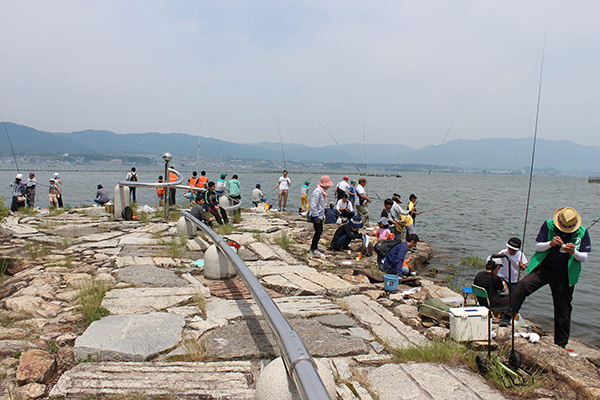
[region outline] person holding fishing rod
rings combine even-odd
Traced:
[[[518,283],[512,296],[511,304],[512,312],[505,313],[500,322],[500,326],[508,326],[511,320],[519,311],[523,303],[528,296],[547,284],[550,284],[554,306],[554,343],[565,348],[569,340],[571,319],[572,303],[574,288],[578,281],[581,269],[581,263],[587,260],[588,254],[591,250],[591,242],[587,229],[581,226],[581,216],[573,207],[562,207],[555,211],[553,217],[542,224],[536,239],[536,250],[527,268],[527,275]]]
[[[282,211],[286,211],[287,200],[288,196],[288,192],[291,184],[291,180],[288,176],[288,171],[284,170],[282,175],[279,179],[278,182],[273,189],[273,191],[279,187],[279,198],[278,196],[279,210]],[[283,202],[283,207],[281,206]]]
[[[314,233],[310,249],[310,254],[318,256],[322,256],[324,254],[318,249],[318,245],[323,229],[323,222],[325,215],[325,206],[327,203],[327,189],[334,185],[329,176],[325,175],[321,177],[321,178],[319,183],[313,192],[311,198],[310,207],[308,213],[309,222],[312,222],[314,227]]]
[[[368,226],[369,218],[369,212],[367,204],[371,203],[371,199],[367,196],[365,188],[367,181],[365,177],[360,177],[356,188],[356,192],[355,209],[357,214],[361,219],[364,225],[364,226]]]

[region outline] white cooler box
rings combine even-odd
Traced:
[[[488,309],[485,307],[467,307],[465,308],[449,308],[450,328],[450,336],[455,340],[460,342],[469,341],[473,341],[488,340]]]

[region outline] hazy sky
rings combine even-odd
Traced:
[[[121,133],[157,131],[199,134],[202,120],[202,135],[240,142],[279,141],[274,112],[281,124],[284,141],[311,145],[334,144],[313,115],[321,120],[340,142],[362,142],[362,114],[368,143],[403,143],[416,148],[431,144],[440,144],[457,109],[459,114],[447,140],[501,137],[519,138],[533,135],[545,21],[548,28],[538,137],[550,140],[568,139],[586,145],[599,145],[600,39],[600,2],[592,1],[339,1],[59,1],[0,0],[0,113],[5,120],[49,131],[69,132],[86,129],[103,129]]]

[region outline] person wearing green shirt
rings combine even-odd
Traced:
[[[238,179],[238,174],[233,174],[232,179],[228,181],[229,197],[232,199],[236,202],[236,204],[240,202],[241,198],[240,191],[240,182]]]

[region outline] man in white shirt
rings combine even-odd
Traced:
[[[283,170],[283,176],[280,177],[278,182],[273,189],[274,191],[279,186],[279,200],[278,198],[279,206],[279,211],[286,211],[285,207],[286,207],[288,195],[289,188],[291,184],[291,180],[288,176],[288,170]],[[282,206],[283,203],[283,208]]]
[[[511,270],[510,275],[510,285],[511,291],[513,291],[519,279],[519,272],[526,269],[528,262],[526,257],[521,250],[521,240],[517,237],[512,237],[506,244],[507,248],[500,251],[500,254],[504,254],[509,257]],[[502,265],[498,272],[498,276],[509,285],[509,261],[505,258],[501,258]]]
[[[370,198],[367,195],[365,190],[366,182],[366,177],[360,177],[356,188],[356,192],[355,207],[357,215],[360,216],[364,226],[368,226],[369,212],[367,204],[371,202]]]
[[[341,197],[343,193],[347,193],[348,189],[350,186],[349,182],[349,178],[348,176],[344,176],[342,181],[341,181],[337,184],[335,192],[335,196],[338,200],[342,198],[343,197]]]

